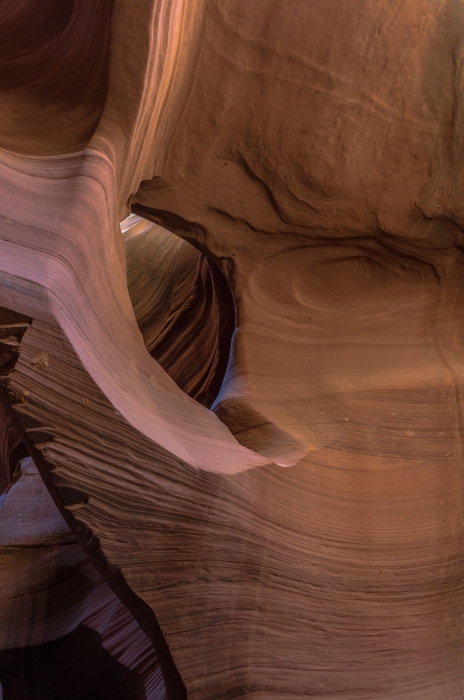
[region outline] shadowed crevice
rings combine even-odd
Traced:
[[[15,432],[19,437],[24,448],[32,459],[60,514],[100,576],[121,601],[153,644],[164,679],[167,700],[185,700],[186,696],[185,688],[173,660],[168,647],[152,609],[132,591],[120,570],[109,564],[101,549],[99,540],[84,523],[72,517],[64,505],[58,489],[53,480],[51,471],[53,467],[44,458],[41,452],[34,445],[12,406],[4,386],[0,383],[0,406],[4,411]],[[78,502],[85,500],[85,494],[79,494]]]
[[[103,648],[101,636],[95,631],[80,624],[75,630],[61,638],[41,645],[0,651],[0,678],[3,688],[3,700],[147,700],[141,678],[138,673],[127,668]]]

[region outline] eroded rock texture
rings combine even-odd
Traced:
[[[56,508],[32,460],[28,458],[21,462],[16,483],[7,490],[0,511],[0,557],[2,576],[0,586],[0,677],[4,700],[21,700],[28,697],[46,700],[59,700],[66,697],[77,700],[129,698],[140,700],[164,700],[165,694],[160,669],[152,644],[128,611],[103,581],[79,545]]]
[[[188,395],[209,407],[217,396],[223,380],[230,352],[231,337],[235,326],[235,317],[233,299],[227,283],[215,265],[211,264],[190,245],[153,223],[132,215],[121,225],[126,241],[128,288],[138,326],[142,333],[145,346],[151,355]]]
[[[86,3],[45,3],[31,25],[36,2],[3,3],[0,138],[0,302],[8,314],[20,314],[21,332],[2,335],[2,483],[18,491],[17,449],[28,449],[81,554],[155,647],[168,699],[292,700],[298,698],[460,700],[464,693],[462,404],[463,368],[463,4],[458,0],[297,0],[293,2],[144,0]],[[27,24],[20,50],[14,39]]]

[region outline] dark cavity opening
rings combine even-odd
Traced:
[[[228,284],[221,270],[188,242],[147,219],[132,214],[120,224],[126,243],[127,275],[129,292],[137,321],[149,353],[184,392],[208,408],[212,405],[220,390],[226,371],[235,324],[235,311],[233,297]]]

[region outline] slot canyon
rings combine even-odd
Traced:
[[[464,685],[464,2],[451,0],[0,0],[0,699],[9,700],[463,700]]]

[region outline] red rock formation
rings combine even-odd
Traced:
[[[0,35],[0,90],[2,97],[0,112],[0,144],[2,148],[16,153],[47,156],[53,154],[69,152],[84,146],[89,141],[97,126],[105,104],[108,76],[112,0],[94,0],[91,11],[85,0],[45,0],[39,3],[32,0],[4,0],[1,10]]]
[[[36,688],[34,697],[55,700],[66,697],[85,698],[96,697],[121,698],[132,697],[147,700],[163,700],[165,696],[159,665],[152,645],[130,614],[100,577],[80,547],[53,503],[32,461],[28,458],[22,461],[18,480],[8,491],[0,509],[0,558],[2,575],[0,591],[0,679],[4,692],[4,700],[28,697],[32,687]],[[73,635],[87,635],[86,630],[94,630],[98,635],[78,644],[72,643]],[[90,657],[100,655],[92,670],[92,658],[85,657],[89,646]],[[109,652],[105,658],[102,654],[101,647]],[[35,662],[26,656],[32,652]]]
[[[230,349],[231,336],[235,326],[233,301],[225,281],[220,285],[219,273],[214,265],[211,269],[206,259],[187,243],[179,239],[160,227],[137,217],[131,216],[122,226],[125,236],[128,279],[128,288],[138,325],[142,333],[146,348],[181,389],[193,398],[209,407],[216,397],[223,380]],[[217,297],[212,277],[216,279],[222,299]]]
[[[258,700],[329,697],[339,700],[462,698],[462,422],[462,97],[464,6],[457,0],[267,2],[154,0],[97,4],[93,18],[85,4],[76,0],[60,13],[48,2],[28,35],[24,53],[6,40],[0,132],[0,304],[33,319],[8,370],[3,405],[8,419],[32,453],[44,482],[86,555],[155,645],[169,698]],[[236,304],[235,328],[224,382],[209,411],[223,368],[227,284]],[[30,4],[7,4],[0,11],[6,38],[29,16]],[[143,221],[122,235],[118,224],[132,211],[193,245],[201,255]]]
[[[21,458],[27,456],[27,452],[5,411],[4,407],[0,405],[0,498],[15,479],[15,468]],[[0,377],[8,373],[17,361],[21,339],[26,329],[30,324],[31,320],[6,309],[0,309]]]

